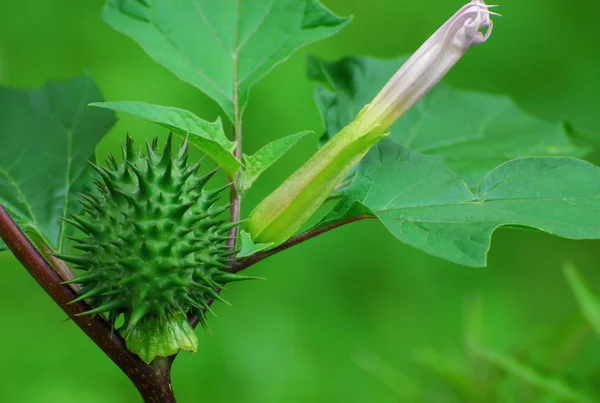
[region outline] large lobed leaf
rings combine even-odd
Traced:
[[[543,122],[526,114],[506,97],[452,89],[443,85],[439,85],[391,127],[391,137],[374,148],[360,164],[349,187],[336,194],[341,200],[319,225],[324,225],[357,216],[375,216],[400,240],[433,255],[468,266],[484,266],[493,231],[500,226],[521,226],[534,228],[568,238],[577,239],[600,237],[600,168],[573,158],[556,156],[581,156],[587,150],[572,143],[564,124]],[[387,60],[351,57],[333,63],[313,58],[309,60],[308,75],[320,84],[316,87],[316,98],[325,126],[324,143],[352,120],[365,104],[369,103],[407,58]]]
[[[568,157],[538,157],[514,159],[489,172],[481,181],[473,193],[466,182],[445,166],[442,159],[436,156],[424,156],[386,139],[370,151],[361,164],[350,187],[341,201],[324,219],[321,225],[358,215],[367,214],[375,215],[395,237],[404,242],[433,255],[467,266],[484,266],[493,231],[500,226],[521,226],[534,228],[570,239],[600,238],[600,168],[584,161]]]
[[[278,64],[286,59],[297,49],[309,43],[335,34],[345,26],[348,20],[334,15],[316,0],[108,0],[104,15],[106,22],[118,31],[128,35],[140,44],[149,55],[184,81],[198,88],[217,101],[231,120],[238,123],[246,103],[251,86]]]
[[[95,146],[115,122],[114,114],[106,110],[87,108],[88,103],[102,100],[102,96],[88,74],[64,83],[50,82],[43,88],[34,90],[22,90],[0,86],[0,201],[28,235],[38,238],[57,250],[62,248],[67,227],[60,217],[77,208],[76,195],[90,183],[91,170],[87,160],[94,160]]]
[[[582,156],[586,150],[571,143],[565,125],[558,123],[548,123],[532,117],[524,112],[508,97],[453,89],[443,85],[439,85],[398,121],[391,129],[391,136],[396,142],[421,153],[442,156],[446,165],[466,180],[469,185],[475,185],[490,170],[500,164],[514,158],[529,156]],[[309,60],[308,75],[321,84],[316,89],[316,97],[325,125],[324,140],[330,138],[351,121],[365,104],[369,103],[405,61],[406,57],[388,60],[354,57],[334,62],[329,62],[313,58]]]

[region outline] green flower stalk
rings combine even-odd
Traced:
[[[493,25],[490,16],[494,14],[482,0],[474,0],[464,6],[432,35],[397,72],[372,101],[362,109],[354,120],[337,134],[251,212],[248,223],[249,232],[255,242],[281,244],[295,234],[323,203],[348,172],[364,157],[371,147],[389,134],[386,130],[438,83],[441,79],[471,47],[485,42],[491,34]],[[485,33],[479,30],[488,27]]]

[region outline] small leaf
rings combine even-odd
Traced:
[[[154,105],[141,102],[103,102],[90,104],[94,106],[109,109],[131,115],[157,124],[168,129],[181,136],[186,136],[189,132],[189,142],[215,160],[232,177],[242,165],[233,154],[235,143],[230,141],[225,135],[220,118],[212,123],[198,117],[189,111],[173,107]]]
[[[520,226],[537,229],[570,239],[600,239],[600,168],[587,162],[567,157],[539,157],[516,159],[501,165],[487,174],[478,185],[478,191],[473,193],[464,181],[447,168],[440,157],[420,155],[389,140],[384,140],[371,150],[361,163],[353,182],[344,197],[324,219],[322,225],[370,212],[381,220],[388,230],[400,240],[433,255],[467,266],[485,266],[492,233],[500,226]]]
[[[304,131],[299,133],[287,136],[276,140],[268,144],[263,147],[253,155],[244,155],[245,170],[243,168],[238,187],[239,191],[243,193],[250,189],[250,188],[258,177],[286,153],[303,137],[312,132],[308,131]]]
[[[429,349],[423,349],[415,352],[415,359],[417,364],[449,390],[453,392],[452,394],[459,396],[460,401],[466,402],[475,401],[484,401],[486,391],[483,384],[477,384],[473,378],[471,369],[468,362],[461,357],[447,355],[441,354]]]
[[[217,101],[233,123],[240,121],[251,87],[274,67],[285,60],[297,49],[311,42],[325,38],[339,32],[349,20],[337,17],[316,0],[155,0],[151,1],[135,0],[109,0],[104,11],[104,19],[110,26],[137,41],[148,54],[184,81],[198,88]]]
[[[252,255],[259,252],[267,249],[274,245],[271,243],[257,243],[255,244],[250,235],[250,234],[243,230],[241,230],[240,234],[241,246],[241,250],[237,253],[237,258],[244,258]]]
[[[426,401],[424,388],[414,379],[406,375],[389,363],[385,361],[371,351],[362,351],[354,357],[356,365],[379,382],[402,401],[411,402],[422,402]]]
[[[565,275],[571,288],[577,299],[578,303],[586,318],[598,335],[600,335],[600,302],[596,296],[590,291],[581,277],[576,268],[573,264],[567,264],[564,268]]]
[[[114,112],[86,107],[90,102],[101,101],[102,97],[90,76],[85,75],[67,82],[50,82],[40,89],[28,90],[0,87],[0,201],[28,235],[38,238],[56,250],[60,250],[65,246],[64,237],[70,231],[60,217],[66,217],[68,212],[78,210],[77,193],[83,191],[91,181],[92,169],[86,160],[94,160],[95,146],[115,122]]]
[[[464,326],[463,330],[465,345],[470,356],[472,351],[480,346],[483,342],[483,305],[480,295],[475,295],[465,299],[463,317]]]
[[[502,163],[518,157],[541,156],[582,156],[588,150],[574,145],[569,138],[570,129],[561,123],[547,123],[532,117],[523,111],[508,97],[453,89],[442,84],[438,86],[401,118],[390,130],[396,142],[420,153],[441,156],[448,167],[465,179],[469,185],[476,185],[487,172]],[[309,59],[308,76],[321,84],[315,89],[317,103],[326,128],[321,142],[330,138],[352,120],[365,104],[369,103],[386,82],[408,58],[404,57],[388,60],[354,57],[334,62],[329,62],[314,58]]]

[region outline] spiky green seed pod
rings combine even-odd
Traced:
[[[172,156],[172,139],[170,135],[163,153],[157,152],[157,141],[147,145],[146,155],[134,153],[132,139],[128,137],[123,149],[123,163],[118,163],[111,155],[107,167],[94,166],[101,179],[96,182],[98,192],[81,195],[84,213],[65,219],[86,236],[75,239],[74,247],[84,253],[57,256],[86,272],[70,282],[83,285],[78,300],[87,300],[93,308],[87,314],[104,314],[113,325],[122,314],[125,322],[119,329],[130,350],[149,363],[157,356],[167,356],[175,353],[180,349],[197,350],[197,338],[187,320],[187,314],[192,310],[198,314],[201,324],[205,325],[205,314],[210,300],[222,300],[219,293],[225,283],[248,278],[225,272],[226,264],[233,252],[227,247],[228,231],[233,225],[220,217],[228,207],[217,203],[224,188],[213,190],[204,189],[214,172],[204,176],[197,175],[200,162],[190,167],[187,163],[187,138],[176,156]]]

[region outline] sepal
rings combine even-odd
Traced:
[[[163,357],[167,357],[175,354],[181,349],[193,352],[197,352],[198,340],[186,316],[180,313],[176,313],[163,318],[151,316],[147,316],[127,331],[123,331],[122,335],[125,339],[127,348],[132,352],[138,355],[142,360],[148,364],[158,356]]]

